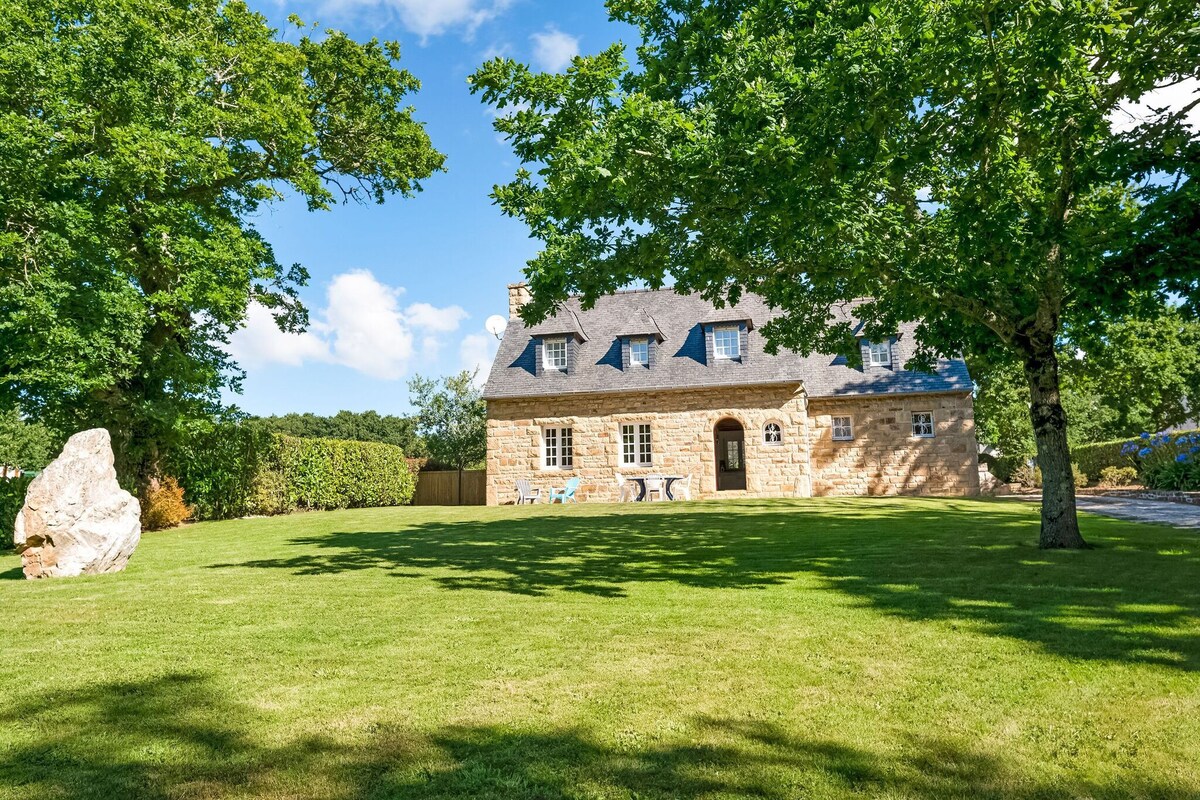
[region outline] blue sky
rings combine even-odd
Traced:
[[[401,65],[422,80],[422,91],[411,99],[438,149],[447,154],[447,173],[435,175],[415,199],[394,198],[383,206],[342,205],[329,212],[308,213],[302,202],[284,201],[258,214],[253,223],[274,247],[281,263],[302,262],[313,276],[302,295],[314,322],[304,335],[281,335],[261,310],[252,308],[248,327],[236,335],[231,349],[247,373],[243,394],[226,398],[254,415],[300,411],[329,414],[343,409],[401,413],[409,410],[407,380],[414,373],[440,375],[491,362],[495,340],[482,329],[489,314],[507,314],[507,284],[520,279],[523,265],[538,249],[520,222],[503,217],[488,197],[493,185],[510,179],[518,162],[492,129],[489,111],[468,89],[466,77],[487,58],[501,53],[548,70],[561,70],[576,52],[594,53],[617,39],[633,42],[633,29],[609,22],[601,0],[328,0],[314,3],[250,0],[251,5],[283,29],[288,14],[345,31],[357,39],[396,39],[403,44]]]

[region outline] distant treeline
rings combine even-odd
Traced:
[[[252,417],[252,422],[268,431],[303,438],[316,438],[385,443],[401,447],[407,457],[422,458],[428,456],[428,450],[422,438],[417,434],[415,418],[391,415],[381,415],[375,411],[353,412],[343,410],[332,416],[320,416],[310,413],[290,413],[282,416]]]

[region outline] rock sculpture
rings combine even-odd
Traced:
[[[24,574],[29,579],[115,572],[123,570],[141,538],[140,509],[137,499],[118,485],[109,433],[102,428],[75,433],[67,442],[62,453],[31,482],[22,508],[16,519],[14,538],[17,549],[22,556]]]

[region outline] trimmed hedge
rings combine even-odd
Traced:
[[[416,479],[409,469],[403,450],[397,446],[380,443],[329,439],[303,439],[287,436],[276,436],[274,462],[286,485],[289,502],[300,508],[313,509],[334,509],[404,505],[410,503],[415,492]]]
[[[1125,467],[1136,466],[1136,460],[1121,453],[1122,447],[1131,440],[1127,438],[1121,440],[1088,444],[1075,447],[1071,452],[1073,462],[1078,465],[1080,470],[1090,476],[1099,476],[1104,469],[1112,467]]]
[[[270,466],[264,463],[274,448],[274,435],[257,426],[223,421],[208,430],[193,433],[170,454],[168,468],[178,479],[184,490],[184,500],[193,507],[195,519],[229,519],[256,513],[251,497],[258,473]]]
[[[314,510],[403,505],[411,503],[417,480],[402,449],[390,444],[329,439],[306,439],[271,433],[254,424],[223,425],[194,437],[174,454],[171,464],[185,490],[185,500],[194,507],[196,519],[221,519],[252,515],[274,515],[300,509]]]

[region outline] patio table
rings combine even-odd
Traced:
[[[677,475],[661,475],[653,474],[644,476],[632,476],[628,479],[637,483],[639,489],[639,493],[636,499],[637,502],[645,501],[647,492],[646,483],[646,479],[660,479],[664,481],[664,492],[667,499],[672,501],[675,499],[671,490],[673,483],[678,480],[682,480],[685,476]]]

